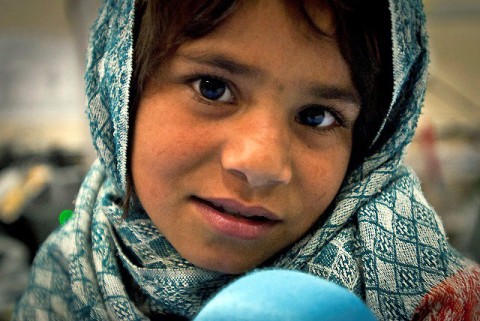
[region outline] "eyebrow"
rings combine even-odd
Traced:
[[[265,74],[260,68],[246,64],[238,62],[227,57],[221,54],[203,53],[183,53],[179,56],[191,62],[201,64],[207,65],[224,70],[232,74],[245,75],[243,76],[259,77]]]
[[[320,85],[314,84],[308,90],[311,95],[320,99],[335,100],[339,100],[354,104],[360,107],[361,103],[360,97],[356,93],[351,90],[347,88],[335,87],[336,86]]]
[[[224,70],[231,74],[260,78],[265,75],[265,71],[257,67],[236,61],[222,54],[214,53],[193,52],[191,53],[182,53],[178,55],[189,62],[207,65]],[[307,87],[307,91],[310,95],[319,99],[336,100],[344,101],[350,103],[360,106],[360,99],[356,93],[347,88],[312,83],[311,85]]]

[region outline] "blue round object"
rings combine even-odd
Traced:
[[[300,272],[285,270],[265,270],[246,275],[224,288],[207,303],[194,320],[199,321],[214,321],[219,320],[242,321],[277,321],[296,320],[307,321],[312,320],[319,321],[337,321],[358,320],[373,321],[377,319],[365,304],[356,296],[345,288],[315,276]]]

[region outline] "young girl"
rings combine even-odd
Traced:
[[[427,55],[424,17],[420,0],[360,1],[353,0],[135,1],[108,0],[94,25],[88,57],[87,84],[88,113],[93,139],[99,157],[86,178],[77,198],[74,217],[47,240],[35,259],[29,287],[16,309],[15,320],[143,320],[176,316],[193,318],[210,298],[224,286],[252,269],[275,268],[303,271],[341,285],[362,298],[380,320],[473,320],[479,316],[480,269],[457,254],[448,244],[440,221],[423,197],[415,174],[401,163],[404,151],[413,134],[425,90]]]

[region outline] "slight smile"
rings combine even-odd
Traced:
[[[192,196],[191,200],[201,213],[205,220],[215,231],[228,237],[246,240],[253,240],[260,239],[266,236],[272,228],[283,221],[274,213],[260,206],[247,206],[233,199],[217,198],[203,198],[196,196]]]

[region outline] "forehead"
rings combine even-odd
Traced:
[[[277,41],[286,40],[290,40],[307,45],[311,45],[328,43],[333,44],[336,42],[335,35],[335,25],[333,12],[328,4],[323,0],[310,0],[302,1],[280,0],[249,0],[245,1],[240,1],[233,12],[222,22],[218,25],[213,30],[202,37],[207,39],[217,39],[226,38],[234,36],[236,42],[251,43],[255,43],[261,36],[266,34]],[[283,40],[278,38],[283,36]]]
[[[307,0],[303,1],[287,1],[287,6],[288,4],[290,14],[295,23],[305,27],[305,33],[310,36],[312,33],[319,37],[327,37],[334,38],[335,34],[335,21],[334,14],[332,9],[326,0]]]
[[[273,16],[277,17],[279,22],[287,23],[301,33],[310,40],[312,40],[311,36],[333,38],[335,33],[335,23],[332,9],[326,0],[306,0],[302,1],[282,0],[247,0],[238,2],[237,10],[234,12],[234,16],[241,16],[250,15],[250,21],[254,20],[260,23],[268,16]]]
[[[325,1],[321,0],[296,1],[286,0],[252,0],[240,2],[234,13],[210,33],[205,38],[219,38],[236,37],[235,41],[245,44],[257,45],[259,39],[263,36],[269,39],[262,39],[266,44],[273,40],[269,45],[274,45],[274,41],[281,44],[285,39],[302,46],[309,47],[315,47],[320,50],[326,45],[336,47],[334,14]],[[250,48],[255,51],[259,48]]]
[[[182,55],[214,53],[221,53],[245,63],[267,71],[279,79],[306,80],[305,81],[330,78],[329,84],[350,86],[350,71],[342,56],[336,41],[332,36],[334,23],[332,13],[329,7],[322,2],[315,2],[311,1],[300,7],[297,2],[278,0],[258,0],[241,2],[231,16],[210,33],[201,38],[186,43],[180,47],[178,52]]]

